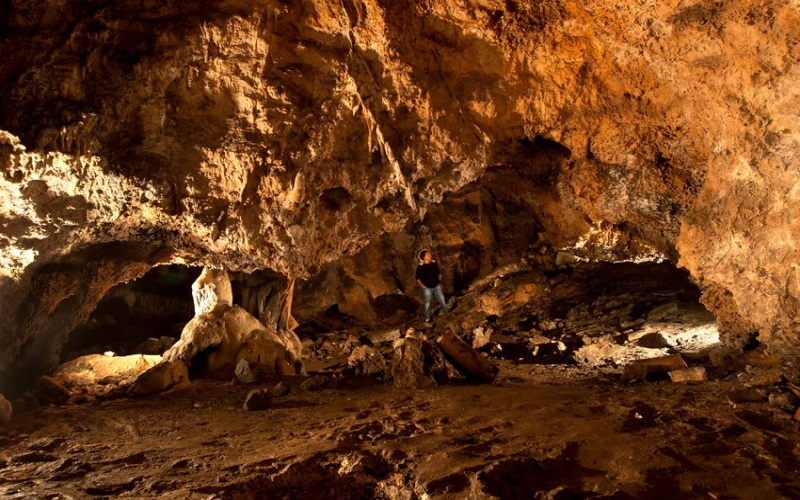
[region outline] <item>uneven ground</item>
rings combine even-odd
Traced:
[[[605,375],[594,376],[574,367],[502,363],[501,376],[493,386],[454,385],[425,390],[404,390],[378,385],[340,387],[288,395],[268,411],[248,412],[240,408],[248,387],[220,382],[199,382],[183,392],[136,400],[118,400],[45,410],[40,416],[16,421],[3,437],[0,495],[9,498],[157,497],[170,498],[455,498],[473,497],[532,498],[539,492],[550,495],[541,498],[800,498],[798,425],[789,414],[762,403],[732,404],[727,395],[739,385],[734,380],[690,385],[663,383],[621,385]]]

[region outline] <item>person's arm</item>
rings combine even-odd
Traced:
[[[416,280],[420,287],[425,288],[425,285],[418,279]]]
[[[421,275],[421,270],[420,266],[418,266],[415,273],[415,277],[416,281],[419,285],[419,286],[424,288],[425,287],[423,283],[422,283],[420,279]]]

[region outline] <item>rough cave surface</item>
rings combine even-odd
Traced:
[[[750,395],[755,404],[796,411],[800,368],[800,251],[795,243],[800,230],[800,11],[796,1],[570,1],[464,0],[459,2],[214,0],[10,1],[0,11],[0,394],[28,405],[25,393],[49,394],[48,402],[72,400],[51,377],[62,362],[114,350],[121,368],[155,366],[154,374],[187,383],[190,371],[164,352],[198,347],[182,335],[193,316],[190,287],[203,268],[231,281],[230,309],[251,334],[263,326],[287,352],[303,353],[312,378],[285,387],[307,394],[327,384],[316,372],[385,377],[407,327],[423,332],[415,363],[448,327],[501,366],[501,385],[539,382],[540,366],[570,367],[617,380],[625,363],[660,355],[682,356],[681,376],[701,375],[719,384],[782,384],[780,392]],[[531,456],[495,422],[484,433],[515,450],[490,466],[471,460],[495,446],[463,442],[468,458],[456,474],[433,473],[417,493],[514,495],[519,471],[536,470],[543,477],[565,463],[570,472],[545,492],[556,498],[615,492],[600,481],[576,442],[547,441],[548,450]],[[405,406],[385,407],[380,419],[402,414],[401,423],[337,428],[337,464],[353,482],[330,487],[392,497],[409,484],[405,455],[351,455],[363,436],[415,436]],[[776,440],[782,425],[739,410],[736,420],[697,424],[699,416],[662,413],[628,393],[613,412],[581,392],[583,415],[639,414],[620,433],[646,432],[635,423],[692,421],[700,446],[715,447],[719,437],[738,438],[741,421]],[[287,492],[306,468],[323,484],[332,473],[327,449],[310,449],[301,461],[264,456],[258,465],[226,464],[254,473],[223,494],[250,497],[271,488]],[[418,324],[420,299],[413,272],[419,249],[430,248],[442,266],[444,291],[456,307],[430,330]],[[777,462],[758,462],[757,455],[717,453],[757,464],[757,482],[784,483],[783,496],[798,494],[776,468],[796,467],[796,452],[766,439],[761,445]],[[79,476],[95,466],[70,462],[55,465],[37,455],[15,465],[41,464]],[[718,494],[724,484],[700,485],[671,484],[671,493]],[[135,476],[128,483],[81,490],[100,495],[142,490]],[[657,451],[694,473],[697,467],[668,444]],[[635,365],[621,377],[653,380],[647,364]],[[642,470],[644,483],[665,481],[665,466]],[[443,360],[440,371],[461,382],[470,377]],[[679,389],[650,389],[652,398],[674,401]],[[117,377],[100,399],[114,396],[131,381]],[[352,408],[378,404],[372,387]],[[697,353],[720,339],[731,350]],[[312,396],[279,406],[323,405]],[[482,430],[472,420],[456,427],[465,433]],[[415,402],[436,409],[439,395]],[[215,382],[205,382],[213,395],[226,392]],[[639,486],[620,494],[653,495]],[[0,397],[0,422],[11,411]],[[285,396],[280,390],[263,397],[267,403]],[[703,388],[709,408],[721,403]],[[250,368],[235,366],[240,383]],[[150,484],[150,494],[173,489]],[[83,403],[100,393],[80,393]],[[470,393],[454,398],[469,405]]]

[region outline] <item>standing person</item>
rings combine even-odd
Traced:
[[[422,289],[424,301],[424,307],[425,321],[430,323],[431,319],[430,308],[432,296],[435,296],[440,304],[444,315],[448,315],[448,310],[443,293],[441,285],[441,272],[437,263],[432,260],[432,255],[427,249],[423,249],[419,255],[419,259],[423,262],[418,265],[415,276],[417,282]]]

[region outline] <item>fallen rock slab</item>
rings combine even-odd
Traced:
[[[484,357],[457,336],[448,328],[443,335],[436,340],[444,353],[453,361],[457,368],[461,369],[467,377],[473,379],[488,383],[493,382],[499,372],[499,367]]]
[[[705,367],[700,366],[695,366],[689,368],[671,371],[668,373],[671,380],[676,383],[699,382],[708,381],[707,374]]]
[[[645,380],[654,375],[663,374],[667,374],[670,372],[688,368],[688,366],[680,355],[670,355],[661,357],[638,360],[632,362],[624,367],[622,377],[622,381]]]
[[[747,387],[758,387],[778,384],[783,381],[783,370],[778,368],[773,368],[756,375],[744,384]]]

